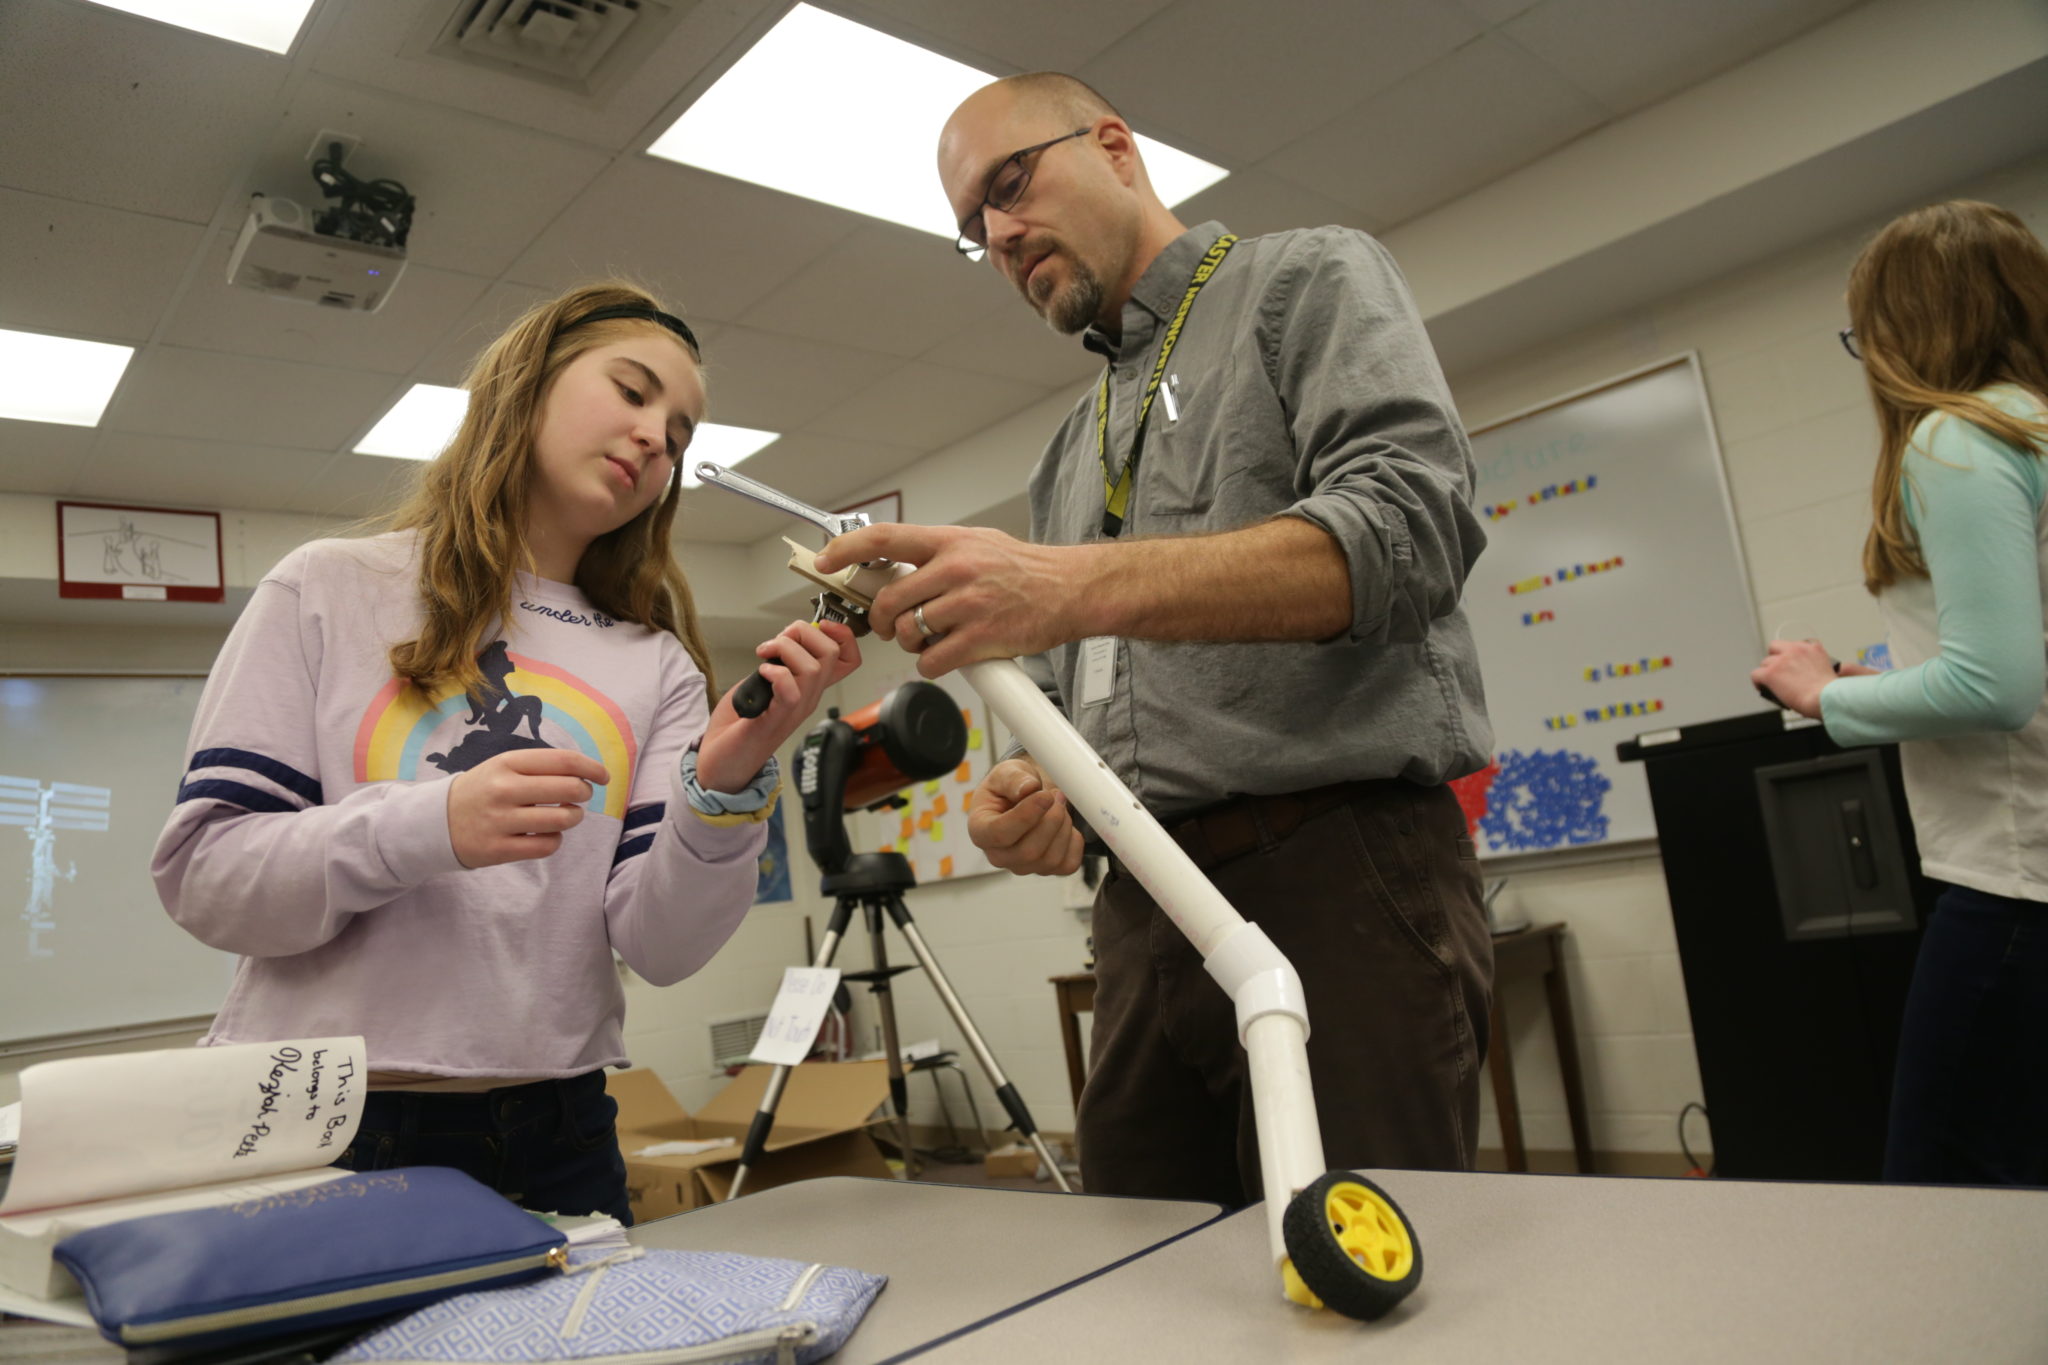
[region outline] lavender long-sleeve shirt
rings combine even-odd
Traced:
[[[293,552],[259,584],[208,679],[191,737],[187,770],[151,871],[169,914],[204,943],[242,955],[229,995],[204,1043],[362,1033],[374,1069],[456,1076],[566,1076],[623,1061],[623,998],[611,951],[649,981],[666,985],[698,971],[731,935],[752,899],[764,826],[707,824],[680,796],[679,757],[707,725],[706,681],[675,637],[606,616],[571,586],[520,576],[511,621],[490,634],[480,662],[498,691],[481,709],[450,687],[429,696],[392,678],[386,649],[416,633],[420,613],[411,533],[313,543]],[[454,857],[447,821],[447,779],[502,751],[539,746],[575,749],[604,763],[612,775],[551,857],[469,870]]]

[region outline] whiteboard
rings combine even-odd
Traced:
[[[1545,404],[1472,433],[1478,505],[1490,539],[1466,584],[1464,604],[1477,645],[1497,750],[1487,770],[1454,783],[1483,857],[1547,852],[1654,838],[1656,833],[1642,764],[1619,764],[1615,745],[1639,734],[1764,708],[1746,675],[1763,653],[1746,570],[1696,356],[1686,355]]]
[[[200,944],[168,918],[148,873],[153,846],[173,806],[203,677],[0,675],[0,1043],[212,1015],[227,994],[235,958]]]

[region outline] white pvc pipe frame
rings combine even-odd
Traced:
[[[1234,1002],[1240,1039],[1247,1050],[1271,1251],[1276,1269],[1286,1257],[1282,1220],[1291,1198],[1326,1172],[1305,1048],[1309,1028],[1305,997],[1296,971],[1260,928],[1244,920],[1013,659],[967,664],[960,671],[1041,768],[1203,956],[1204,966]]]
[[[1244,920],[1014,660],[1001,658],[963,666],[960,672],[1010,729],[1033,759],[1201,954],[1205,968],[1232,999],[1251,1078],[1270,1247],[1275,1269],[1286,1260],[1283,1216],[1293,1196],[1326,1173],[1305,1046],[1309,1029],[1305,997],[1297,972],[1262,930]],[[864,607],[890,578],[914,572],[909,563],[854,565],[829,576],[816,574],[813,553],[791,540],[791,570]]]

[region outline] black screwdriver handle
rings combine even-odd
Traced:
[[[742,718],[749,719],[759,716],[768,709],[773,699],[772,685],[762,674],[757,671],[740,684],[734,691],[732,699],[734,712]]]

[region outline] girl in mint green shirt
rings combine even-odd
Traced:
[[[2048,476],[2048,251],[2013,213],[1964,200],[1913,211],[1884,228],[1851,269],[1847,344],[1865,365],[1882,435],[1863,569],[1885,617],[1896,671],[1833,670],[1816,642],[1778,642],[1752,677],[1792,709],[1820,720],[1841,745],[1897,743],[1924,873],[1948,885],[1926,927],[1902,1024],[1887,1146],[1886,1178],[1900,1181],[2048,1185]]]

